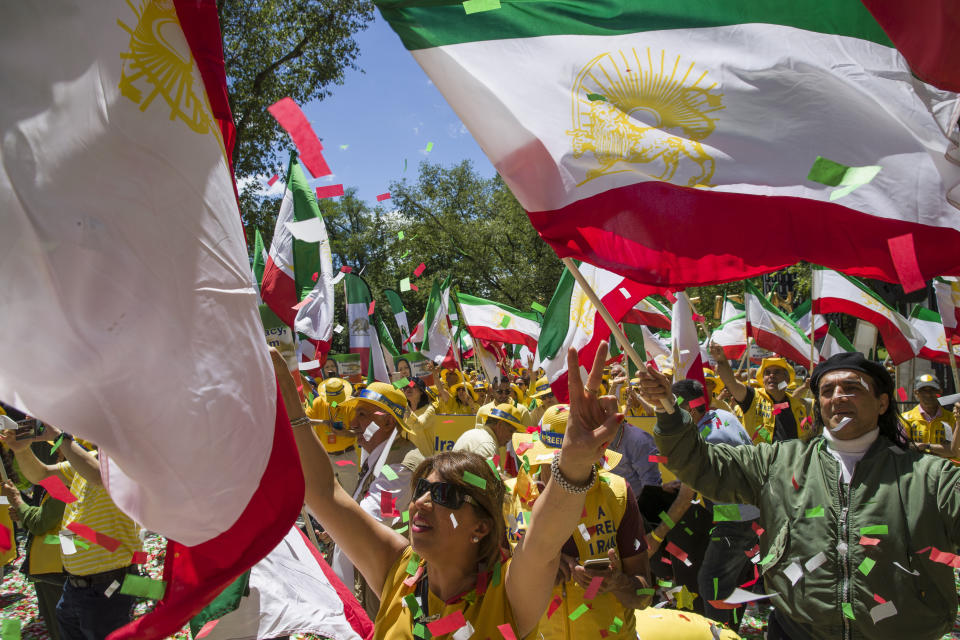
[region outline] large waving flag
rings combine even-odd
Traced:
[[[623,318],[623,322],[657,328],[660,329],[670,330],[672,323],[671,313],[669,309],[651,297],[642,300],[632,309],[628,311]]]
[[[568,397],[567,380],[567,349],[572,346],[579,352],[579,362],[582,367],[591,365],[601,342],[609,338],[610,330],[597,309],[569,271],[565,269],[545,314],[536,353],[536,366],[543,368],[550,382],[554,394],[560,402],[566,402]],[[616,322],[621,321],[624,315],[646,296],[654,292],[651,287],[633,282],[619,275],[582,262],[579,267],[583,276]]]
[[[823,314],[830,313],[844,313],[871,323],[878,329],[890,357],[894,364],[900,364],[918,355],[924,343],[924,339],[913,330],[907,318],[900,314],[861,281],[829,269],[814,266],[812,283],[813,313]]]
[[[767,349],[799,364],[809,366],[811,357],[811,343],[809,339],[789,316],[769,302],[756,287],[747,282],[745,288],[746,329],[748,334],[760,348]],[[813,352],[814,363],[819,362],[820,358],[814,347]]]
[[[451,290],[452,277],[448,276],[442,283],[435,277],[427,304],[423,322],[424,330],[424,336],[420,351],[424,355],[444,368],[459,369],[458,351],[453,326],[449,317],[449,301]]]
[[[748,345],[746,314],[741,312],[739,315],[733,316],[723,322],[712,332],[711,341],[721,346],[727,359],[737,359],[742,357]]]
[[[369,286],[363,278],[352,273],[344,274],[346,297],[346,308],[349,327],[349,351],[360,355],[361,373],[370,381],[390,382],[389,371],[380,342],[380,326],[382,322],[378,320],[376,309]],[[384,325],[382,330],[389,336]]]
[[[456,297],[463,322],[470,334],[475,338],[510,344],[525,344],[530,350],[535,352],[540,331],[540,326],[535,313],[523,312],[504,304],[458,292]]]
[[[324,363],[332,341],[334,325],[334,290],[332,266],[332,254],[325,224],[318,210],[317,217],[311,221],[314,235],[319,239],[313,244],[317,248],[319,259],[319,270],[314,274],[315,282],[312,289],[297,306],[294,328],[298,334],[301,359],[300,369],[310,371],[319,370]]]
[[[303,504],[303,477],[265,343],[231,171],[233,137],[215,4],[180,1],[141,3],[105,0],[51,4],[15,3],[4,6],[0,32],[0,132],[0,205],[4,227],[0,235],[0,399],[100,446],[104,484],[117,505],[140,524],[167,537],[165,596],[149,614],[113,634],[113,638],[167,638],[239,575],[281,542]],[[143,372],[150,372],[150,385],[143,385]]]
[[[924,343],[919,352],[918,357],[940,363],[950,365],[949,356],[950,350],[940,315],[934,311],[917,305],[913,310],[910,316],[910,324],[916,334],[922,336]],[[953,344],[952,348],[955,355],[955,362],[960,364],[960,345]]]
[[[707,391],[703,372],[704,362],[701,352],[697,329],[693,319],[693,309],[686,292],[678,292],[672,310],[671,347],[673,358],[673,380],[678,381],[686,379],[697,380],[702,386],[703,390],[704,408],[709,408],[710,397]],[[694,400],[692,397],[686,400]]]
[[[861,0],[726,0],[722,2],[630,0],[591,2],[502,0],[498,10],[466,15],[461,2],[450,0],[375,0],[381,12],[470,131],[528,213],[534,226],[560,256],[572,256],[645,283],[676,287],[737,280],[787,266],[803,259],[866,277],[899,280],[887,239],[912,234],[915,247],[960,245],[960,194],[951,191],[960,181],[960,167],[943,158],[951,144],[954,94],[922,83]],[[955,252],[921,251],[916,255],[921,275],[960,274],[960,256]],[[688,229],[723,246],[723,251],[706,252],[678,229]],[[831,176],[812,169],[820,156],[834,162]],[[923,39],[927,31],[912,24],[904,28]]]
[[[960,324],[960,279],[953,277],[944,277],[934,279],[934,285],[939,311],[948,340],[954,341],[960,339],[960,333],[957,328]]]

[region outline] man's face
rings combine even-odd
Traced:
[[[495,387],[493,391],[496,403],[500,404],[508,401],[511,393],[511,388],[509,382],[504,382]]]
[[[366,402],[357,402],[353,416],[350,422],[350,432],[359,438],[362,445],[375,446],[388,437],[394,428],[395,422],[393,416],[377,407]],[[365,439],[364,435],[372,423],[379,427]]]
[[[769,366],[764,369],[763,380],[764,388],[768,394],[775,393],[779,396],[785,392],[779,388],[781,382],[789,382],[789,373],[785,368],[778,366]]]
[[[871,431],[877,427],[878,417],[886,411],[889,405],[889,396],[885,392],[878,397],[874,395],[873,380],[868,376],[856,371],[838,370],[829,372],[821,379],[817,399],[820,404],[821,415],[825,425],[836,438],[844,440],[854,439]],[[845,424],[842,428],[838,428],[841,423]]]
[[[923,387],[914,391],[914,395],[926,413],[934,413],[939,405],[937,399],[939,394],[939,390],[932,387]]]
[[[513,426],[506,422],[498,419],[488,418],[486,424],[495,435],[499,446],[503,447],[510,441],[514,432]]]
[[[323,370],[324,372],[324,376],[328,378],[332,377],[336,377],[338,375],[337,364],[334,360],[328,360],[325,364]]]

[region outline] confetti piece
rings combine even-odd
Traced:
[[[369,441],[373,436],[379,430],[379,426],[375,423],[371,422],[371,423],[364,432],[363,435],[364,440]]]
[[[454,632],[452,636],[452,640],[468,640],[472,637],[474,633],[474,629],[469,621],[466,621],[464,626]]]
[[[52,498],[59,500],[67,504],[69,504],[77,500],[76,496],[68,489],[57,475],[51,475],[38,483],[45,488]]]
[[[381,202],[387,200],[391,197],[389,192],[385,192],[376,196],[376,201]]]
[[[877,545],[881,540],[877,538],[873,538],[866,536],[861,536],[860,541],[859,539],[859,544],[863,546],[870,546]]]
[[[817,507],[806,509],[805,517],[810,518],[824,517],[824,509],[822,505],[818,505]]]
[[[195,640],[200,640],[200,639],[208,636],[219,622],[220,618],[209,621],[203,625],[195,637]]]
[[[368,316],[373,314],[375,309],[375,300],[371,300],[371,301],[368,308]]]
[[[607,101],[606,97],[600,94],[594,93],[587,93],[587,99],[592,102],[595,101]]]
[[[874,624],[878,623],[880,621],[895,615],[897,614],[897,609],[892,601],[887,601],[874,607],[869,611]]]
[[[298,150],[301,160],[314,178],[332,174],[322,154],[323,146],[313,130],[309,122],[296,102],[291,97],[285,97],[268,107],[268,111],[280,125],[290,136]]]
[[[613,622],[608,629],[611,633],[619,633],[624,623],[618,616],[614,616]]]
[[[64,440],[63,434],[61,434],[54,443],[51,447],[50,452],[51,455],[55,453],[61,445]]]
[[[13,538],[11,530],[0,523],[0,551],[9,551],[13,546]]]
[[[409,594],[403,598],[403,602],[411,612],[411,613],[414,618],[418,618],[422,616],[422,612],[416,598],[413,594]]]
[[[466,623],[462,611],[458,610],[450,614],[431,623],[427,624],[427,627],[430,631],[432,635],[437,636],[453,632],[463,627]]]
[[[146,564],[148,560],[147,552],[143,551],[137,551],[132,554],[131,564]]]
[[[830,430],[832,432],[838,431],[851,421],[851,418],[848,416],[844,417],[836,427],[831,427]]]
[[[860,532],[861,536],[866,535],[884,535],[888,534],[888,525],[871,525],[873,526],[861,527]]]
[[[785,381],[781,381],[778,385],[778,389],[782,391],[788,387],[788,383]]]
[[[795,490],[799,491],[800,487],[795,478],[796,477],[792,477],[792,483],[795,489]]]
[[[6,618],[0,621],[0,639],[5,640],[21,640],[21,620],[16,618]]]
[[[887,242],[895,270],[905,293],[921,289],[926,286],[919,264],[914,243],[914,237],[912,232],[898,237],[889,238]]]
[[[845,617],[852,620],[855,619],[851,603],[844,602],[841,606],[842,611]]]
[[[462,477],[463,481],[467,483],[477,487],[482,490],[486,490],[486,480],[481,477],[474,474],[468,471],[464,471]]]
[[[511,317],[504,315],[500,323],[501,327],[505,328],[509,325],[511,321]]]
[[[449,515],[454,529],[458,528],[458,523],[456,519],[454,514],[451,512]]]
[[[666,464],[668,460],[668,456],[652,455],[648,455],[648,461],[657,463]]]
[[[605,578],[598,576],[592,578],[590,583],[583,595],[583,599],[587,601],[593,600],[597,595],[600,587]]]
[[[624,287],[619,287],[619,292],[627,299],[631,298],[631,294],[628,289]]]
[[[419,290],[417,286],[416,285],[411,283],[410,286],[411,289],[416,292],[417,291]]]
[[[385,464],[381,467],[380,472],[385,478],[391,481],[394,481],[398,479],[397,475],[390,465]]]
[[[803,570],[799,563],[793,561],[784,571],[784,575],[790,580],[792,585],[795,585],[803,574]]]
[[[576,620],[589,610],[589,608],[586,604],[582,603],[568,616],[570,620]]]
[[[546,307],[536,302],[534,302],[530,305],[533,310],[538,312],[541,313],[545,313],[546,311]]]
[[[164,595],[166,587],[166,582],[145,577],[133,574],[127,574],[124,579],[120,592],[126,595],[131,595],[144,598],[156,600],[161,600]]]
[[[675,523],[666,512],[661,512],[658,517],[671,529],[675,528]]]
[[[66,528],[81,537],[104,548],[112,554],[120,546],[121,542],[105,534],[96,531],[87,525],[80,523],[74,522],[66,525]]]
[[[584,523],[579,523],[577,528],[580,534],[584,541],[589,541],[591,537],[589,532],[587,528]]]
[[[352,271],[352,267],[347,265],[345,265],[340,268],[340,272],[347,273],[351,273]]]
[[[349,145],[347,144],[342,144],[340,145],[339,146],[340,150],[345,151],[349,148]]]
[[[758,536],[762,536],[765,530],[755,521],[751,524],[751,527],[756,534]]]
[[[687,566],[691,566],[691,563],[686,552],[672,542],[668,542],[666,546],[665,551],[679,560]]]
[[[915,576],[919,576],[920,575],[918,570],[911,571],[906,568],[898,562],[894,562],[893,564],[900,569],[905,572]]]
[[[882,604],[886,602],[886,600],[874,592],[873,597],[874,599],[877,603]]]
[[[858,569],[864,576],[869,575],[870,572],[875,565],[875,561],[871,558],[867,557],[862,561],[858,567]]]
[[[733,593],[722,601],[728,604],[742,604],[762,599],[770,598],[777,594],[758,594],[743,590],[739,588],[734,588]]]
[[[466,15],[498,9],[501,7],[499,0],[464,0],[463,5]]]
[[[550,618],[561,605],[563,601],[562,596],[555,596],[549,605],[547,613],[547,617]]]
[[[814,571],[826,562],[826,556],[824,552],[819,552],[805,563],[804,567],[808,573]]]
[[[705,400],[703,397],[699,397],[693,399],[689,401],[689,406],[693,408],[701,406],[705,404]]]
[[[342,184],[338,184],[334,185],[316,186],[316,197],[318,200],[332,197],[344,196],[344,188]]]
[[[739,505],[737,504],[715,504],[713,508],[713,518],[714,522],[722,522],[739,521],[741,520]]]
[[[398,231],[398,239],[401,241],[403,241],[405,237],[404,231],[400,230],[402,231]]]
[[[676,304],[677,300],[676,296],[671,291],[667,291],[663,293],[664,297],[672,304]]]
[[[425,263],[421,262],[416,269],[414,269],[413,273],[415,277],[420,277],[426,268]]]
[[[343,326],[339,324],[337,324],[334,328],[334,332],[339,334],[339,333],[343,331]]]
[[[434,146],[434,143],[432,142],[428,142],[425,149],[426,152],[429,153],[431,152]]]

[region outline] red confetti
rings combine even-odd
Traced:
[[[757,536],[761,536],[765,530],[755,521],[751,524],[752,529],[753,529]]]
[[[925,284],[924,278],[920,269],[915,247],[913,233],[902,235],[887,240],[889,250],[893,261],[893,265],[905,293],[924,288]]]
[[[671,304],[676,304],[677,300],[676,296],[670,291],[665,291],[663,295]]]
[[[859,544],[863,546],[870,546],[877,545],[881,540],[877,538],[873,538],[866,536],[861,536],[860,541],[859,539]]]
[[[510,624],[506,623],[497,626],[497,628],[500,632],[505,640],[517,640],[516,636]]]
[[[76,496],[68,489],[57,475],[52,475],[38,483],[44,487],[52,498],[59,500],[67,504],[71,503],[77,500]]]
[[[386,491],[381,491],[381,513],[382,517],[395,517],[401,515],[396,510],[395,504],[397,499],[393,495]]]
[[[426,267],[425,268],[425,263],[420,263],[417,268],[413,271],[414,276],[418,277],[422,274]]]
[[[796,477],[792,477],[792,482],[795,489],[795,490],[799,491],[800,487],[795,478]]]
[[[137,551],[133,553],[131,564],[137,564],[142,565],[147,563],[148,559],[147,553],[144,551]]]
[[[275,174],[268,181],[268,186],[272,186],[278,181],[279,177],[279,176]]]
[[[339,466],[343,467],[348,466],[355,466],[356,463],[350,460],[340,460],[335,462],[336,465]]]
[[[706,321],[705,317],[699,314],[695,313],[692,314],[692,319],[696,322],[704,322]]]
[[[873,597],[876,602],[880,604],[885,604],[886,600],[874,592]]]
[[[583,594],[583,600],[588,601],[593,600],[597,595],[604,578],[599,576],[597,576],[592,578],[590,584]]]
[[[528,442],[524,442],[519,444],[516,448],[516,453],[518,457],[523,455],[523,453],[532,448],[533,444]]]
[[[698,407],[705,404],[705,399],[702,397],[698,397],[689,401],[688,405],[692,408]]]
[[[87,525],[75,522],[66,525],[67,529],[74,532],[79,536],[91,542],[99,545],[112,553],[120,546],[121,542],[105,534],[96,531]]]
[[[682,562],[686,561],[688,557],[688,554],[672,542],[668,542],[665,549],[667,553],[675,557]]]
[[[897,390],[898,397],[901,402],[906,402],[908,398],[904,388],[900,386]]]
[[[609,635],[608,634],[607,630],[603,629],[601,629],[600,632],[601,638],[605,638]]]
[[[318,272],[314,272],[312,275],[312,281],[315,282],[318,280]]]
[[[754,556],[758,553],[759,553],[759,545],[760,544],[756,545],[751,549],[747,551],[745,551],[745,553],[748,558],[752,558]]]
[[[0,551],[9,551],[12,547],[12,531],[0,523]]]
[[[547,614],[548,620],[561,605],[563,601],[561,596],[555,596],[553,600],[551,601],[548,609]]]
[[[410,286],[413,291],[417,291],[419,290],[417,286],[415,284],[411,283]]]
[[[371,300],[368,310],[368,316],[373,314],[374,313],[375,305],[375,300]]]
[[[270,113],[290,136],[298,150],[303,163],[315,178],[327,175],[332,173],[322,155],[323,146],[313,130],[309,122],[296,102],[291,97],[285,97],[267,108]]]
[[[458,610],[450,614],[431,623],[427,623],[427,627],[433,636],[438,636],[451,633],[465,626],[466,624],[462,611]]]
[[[352,267],[350,266],[345,265],[340,268],[340,271],[344,273],[351,273],[352,271]]]
[[[220,618],[208,621],[200,630],[195,637],[195,640],[198,640],[207,636],[211,633],[214,628],[219,622]]]
[[[343,196],[344,194],[344,189],[342,184],[332,185],[320,186],[316,188],[316,197],[318,200],[332,197]]]
[[[648,455],[648,461],[651,462],[666,464],[668,460],[668,456],[652,455]]]
[[[730,604],[725,602],[721,600],[708,600],[709,604],[716,609],[726,610],[730,610],[739,608],[742,604]]]
[[[381,202],[387,200],[391,197],[389,192],[385,192],[376,196],[376,201]]]

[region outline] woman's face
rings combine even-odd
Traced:
[[[410,409],[416,409],[419,403],[422,393],[420,389],[415,385],[407,385],[403,390],[407,400]]]
[[[337,377],[338,373],[337,365],[335,361],[331,360],[327,360],[327,361],[324,365],[323,370],[325,378]]]
[[[411,370],[409,365],[407,361],[400,359],[397,363],[397,371],[404,377],[409,378],[411,374]]]
[[[429,560],[431,556],[471,567],[475,565],[477,544],[472,541],[473,536],[482,537],[487,532],[488,524],[478,518],[472,506],[465,502],[458,509],[451,509],[433,502],[429,491],[421,495],[412,497],[409,507],[410,527],[410,540],[415,551]],[[445,481],[436,471],[432,471],[425,479],[432,483]],[[475,553],[470,553],[471,547]]]
[[[469,395],[467,389],[464,387],[460,387],[457,391],[457,397],[460,402],[466,404],[468,400]]]

